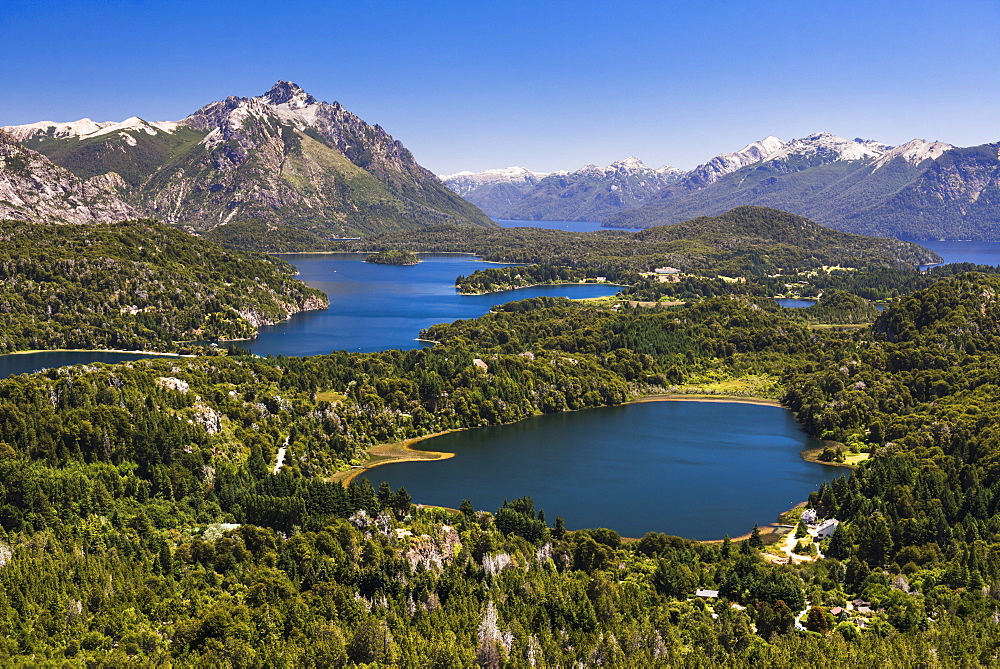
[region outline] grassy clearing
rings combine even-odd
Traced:
[[[782,389],[777,378],[767,375],[749,375],[733,378],[714,378],[707,375],[701,378],[692,379],[691,382],[677,386],[677,392],[683,394],[726,395],[775,399],[782,395]]]
[[[421,441],[445,434],[451,431],[446,431],[393,443],[378,445],[367,449],[368,458],[358,466],[349,470],[339,472],[333,475],[330,480],[340,482],[347,486],[356,477],[366,471],[375,467],[396,462],[415,461],[430,461],[447,459],[453,457],[455,453],[416,450],[412,447]]]

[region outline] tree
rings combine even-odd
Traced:
[[[755,523],[754,527],[749,538],[749,543],[750,547],[759,550],[764,548],[764,543],[760,533],[759,526]]]
[[[805,627],[811,631],[826,635],[830,629],[830,623],[826,611],[821,607],[817,606],[813,606],[808,610]]]
[[[566,529],[565,525],[564,520],[561,516],[557,516],[554,527],[552,531],[552,537],[557,540],[561,540],[566,534]]]

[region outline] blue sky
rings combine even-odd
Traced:
[[[684,169],[768,135],[789,139],[820,130],[895,144],[917,137],[965,146],[1000,141],[1000,81],[995,68],[1000,59],[1000,1],[977,1],[703,0],[696,2],[518,0],[453,2],[440,0],[322,2],[82,0],[5,0],[0,18],[1,126],[45,120],[119,120],[135,115],[151,120],[178,120],[206,103],[232,95],[259,95],[279,79],[293,80],[319,99],[339,102],[370,123],[379,123],[414,152],[419,162],[438,173],[519,165],[543,171],[606,163],[633,154],[652,166],[668,164]]]

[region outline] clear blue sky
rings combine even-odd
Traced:
[[[895,144],[917,137],[965,146],[1000,141],[1000,1],[926,0],[631,1],[547,0],[283,1],[5,0],[0,17],[0,126],[44,120],[120,120],[135,114],[148,120],[176,120],[225,95],[259,95],[279,79],[293,80],[319,99],[339,102],[370,123],[379,123],[414,152],[419,162],[438,173],[518,165],[549,172],[636,155],[652,166],[670,164],[684,169],[773,133],[785,140],[820,130]]]

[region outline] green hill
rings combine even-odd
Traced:
[[[259,326],[284,320],[297,311],[326,308],[326,295],[293,278],[294,268],[280,260],[264,256],[253,257],[225,249],[171,227],[151,221],[140,220],[106,225],[45,225],[0,221],[0,308],[6,314],[0,325],[0,352],[63,348],[170,349],[185,340],[249,338]]]

